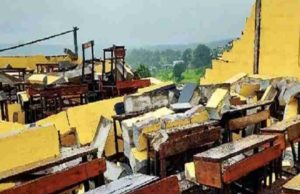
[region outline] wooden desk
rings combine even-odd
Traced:
[[[94,155],[96,156],[98,149],[96,148],[91,147],[87,146],[89,147],[84,147],[72,150],[73,151],[64,152],[58,157],[49,160],[41,161],[17,168],[13,169],[14,170],[5,171],[0,173],[0,181],[3,181],[7,179],[14,178],[14,177],[32,173],[47,169],[67,162],[79,158],[83,158],[84,161],[88,155]]]
[[[29,181],[0,192],[0,194],[16,194],[14,193],[23,194],[33,193],[36,194],[46,194],[63,192],[64,191],[91,179],[95,179],[95,185],[96,187],[104,184],[104,178],[103,174],[106,169],[106,164],[104,159],[96,159],[91,161],[83,163],[73,167],[51,174]]]
[[[273,143],[277,137],[274,135],[251,135],[237,141],[231,143],[227,143],[198,154],[194,156],[195,168],[197,183],[219,189],[228,189],[228,185],[233,182],[262,167],[267,166],[271,162],[275,160],[281,156],[282,151],[278,145],[274,145]],[[251,150],[251,155],[248,154]]]
[[[155,150],[151,144],[152,139],[156,136],[159,132],[146,133],[145,136],[147,140],[147,156],[148,154],[147,163],[147,169],[149,175],[151,173],[150,162],[151,158],[155,159],[154,160],[154,174],[158,175],[162,178],[167,176],[166,167],[166,161],[169,157],[177,155],[186,154],[192,150],[199,149],[205,147],[209,147],[216,142],[220,140],[221,134],[221,128],[218,121],[210,121],[205,123],[189,125],[166,130],[165,131],[168,135],[168,140],[165,142],[159,145],[159,149]]]
[[[296,116],[296,117],[284,120],[276,123],[270,126],[260,129],[261,133],[266,134],[274,134],[279,136],[278,140],[275,142],[278,144],[280,144],[282,149],[284,149],[286,148],[288,144],[286,142],[287,133],[288,129],[292,127],[300,124],[300,116]],[[299,150],[298,153],[300,153]]]
[[[285,184],[283,186],[282,190],[282,194],[299,194],[300,192],[300,174],[299,174],[293,178]]]

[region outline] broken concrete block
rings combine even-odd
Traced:
[[[145,136],[143,135],[146,133],[148,133],[160,130],[161,129],[161,125],[160,120],[156,118],[151,117],[136,123],[134,124],[133,125],[133,140],[134,144],[138,151],[141,151],[146,150],[147,146],[147,140]]]
[[[3,172],[34,163],[57,157],[60,153],[59,148],[60,148],[58,135],[57,130],[53,125],[50,126],[40,127],[21,130],[19,131],[12,131],[8,133],[0,135],[0,156],[1,154],[0,163],[0,172]]]
[[[121,126],[122,124],[123,133],[122,133],[124,144],[124,155],[129,158],[131,149],[134,147],[133,136],[133,125],[134,123],[142,121],[148,118],[156,118],[156,119],[166,115],[172,114],[173,112],[173,111],[165,107],[158,109],[155,111],[146,113],[146,114],[136,117],[122,121]]]
[[[190,109],[192,108],[192,105],[189,103],[174,103],[176,104],[172,104],[171,103],[170,108],[175,111],[180,111]]]
[[[251,97],[256,96],[256,92],[259,91],[260,87],[260,85],[259,84],[243,83],[240,88],[239,93],[241,95],[247,97]]]
[[[178,113],[176,114],[168,115],[164,116],[161,118],[162,128],[164,129],[168,129],[172,128],[186,125],[190,124],[190,120],[188,116],[183,113]]]
[[[190,118],[190,122],[191,124],[200,123],[204,122],[209,120],[209,115],[207,111],[204,106],[200,105],[199,105],[197,106],[196,106],[189,110],[185,112],[186,116]]]
[[[151,96],[151,108],[152,110],[155,109],[163,107],[169,106],[170,102],[169,104],[169,92],[167,91],[162,91],[158,92],[154,92]]]
[[[124,172],[124,168],[121,166],[116,164],[116,163],[108,161],[107,159],[106,161],[106,171],[104,172],[104,176],[107,181],[110,182],[114,181],[122,177],[122,175]]]
[[[105,118],[106,117],[101,116],[98,127],[97,126],[96,133],[93,140],[91,144],[91,146],[98,148],[98,150],[97,154],[99,158],[102,157],[103,152],[105,147],[106,141],[108,137],[110,129],[112,128],[112,121]]]
[[[162,130],[157,133],[155,135],[151,142],[151,144],[154,149],[154,150],[159,151],[160,147],[161,144],[167,141],[169,137],[166,131],[164,130]]]
[[[224,112],[230,108],[230,104],[229,100],[230,98],[229,91],[226,89],[218,88],[212,95],[207,104],[206,103],[206,108],[209,114],[210,119],[214,119],[219,120],[221,119]]]
[[[185,163],[185,172],[184,170],[185,175],[185,179],[196,183],[195,170],[195,166],[194,162],[188,162],[190,163]]]
[[[136,149],[137,148],[132,148],[131,150],[129,159],[130,165],[132,169],[133,173],[141,173],[146,174],[147,170],[147,151],[141,151],[141,152]]]
[[[287,104],[290,100],[293,97],[299,93],[300,93],[300,84],[294,84],[293,86],[289,87],[287,87],[284,91],[284,93],[281,93],[280,97],[279,95],[279,102],[281,106],[283,106]]]
[[[142,112],[146,112],[150,110],[151,110],[152,105],[151,103],[151,99],[150,95],[146,94],[142,94],[144,95],[129,95],[124,97],[124,105],[125,111],[127,114],[131,113]]]
[[[275,98],[277,94],[277,90],[271,85],[269,86],[268,86],[266,90],[260,100],[261,101],[275,100],[273,99]]]

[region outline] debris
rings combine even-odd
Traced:
[[[214,119],[219,120],[221,119],[223,113],[227,110],[229,110],[230,103],[229,102],[229,98],[230,98],[228,90],[224,89],[218,88],[212,95],[207,104],[206,103],[206,107],[210,117],[210,119]]]

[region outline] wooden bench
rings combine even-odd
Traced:
[[[152,194],[156,193],[173,194],[179,194],[180,192],[179,187],[178,180],[176,176],[171,176],[160,180],[158,177],[141,174],[134,174],[119,179],[110,183],[94,189],[86,193],[87,194],[122,194]]]
[[[199,184],[208,186],[222,190],[222,193],[226,193],[229,189],[229,185],[234,182],[254,171],[268,165],[274,161],[281,156],[282,151],[278,145],[274,145],[274,141],[276,140],[276,135],[251,135],[231,143],[227,143],[198,154],[194,156],[196,179]]]
[[[37,179],[30,180],[30,182],[23,182],[20,186],[14,187],[8,190],[2,192],[13,193],[52,193],[55,191],[60,191],[68,188],[82,182],[85,182],[85,188],[89,190],[89,185],[86,180],[93,179],[97,185],[102,184],[103,174],[106,168],[105,164],[105,160],[101,159],[96,160],[98,148],[87,146],[88,147],[77,148],[73,150],[62,152],[61,155],[53,159],[46,160],[33,163],[12,170],[1,172],[0,175],[0,182],[7,182],[16,180],[20,179],[22,181],[23,177],[28,177],[34,173],[38,173],[42,176]],[[55,181],[62,179],[62,177],[66,177],[69,176],[67,180],[62,180],[59,184],[55,183],[56,185],[51,188],[44,185],[51,182],[54,184]],[[71,166],[67,162],[73,161],[79,159],[78,163],[83,163],[76,166]],[[88,156],[92,156],[92,161],[88,163]],[[63,168],[58,166],[62,164],[66,164]],[[58,167],[57,170],[51,169],[54,167]],[[35,191],[33,192],[25,192],[27,191]],[[69,170],[66,168],[70,168]],[[18,191],[20,192],[13,192]]]
[[[299,174],[293,178],[287,182],[287,183],[283,185],[282,190],[282,194],[299,194],[300,192],[300,174]]]
[[[153,147],[151,143],[152,139],[156,136],[158,132],[155,132],[144,134],[147,139],[148,169],[148,173],[151,174],[150,162],[151,158],[154,159],[154,174],[162,178],[167,176],[166,163],[169,158],[173,156],[185,154],[187,162],[192,159],[193,152],[189,160],[188,155],[191,151],[202,148],[211,146],[211,145],[220,140],[221,134],[221,128],[216,121],[211,121],[199,124],[195,124],[166,130],[169,137],[167,141],[159,145],[159,149],[157,150],[153,149]],[[182,168],[184,164],[182,161]]]

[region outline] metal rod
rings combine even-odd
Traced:
[[[77,35],[77,31],[80,29],[77,27],[73,27],[73,31],[74,41],[74,48],[75,54],[78,58],[78,48]]]
[[[26,43],[20,44],[16,46],[8,47],[9,48],[0,49],[0,52],[5,52],[3,51],[11,50],[26,46],[40,42],[54,38],[60,36],[73,32],[74,32],[74,29],[67,31],[57,34],[43,38],[32,41]]]

